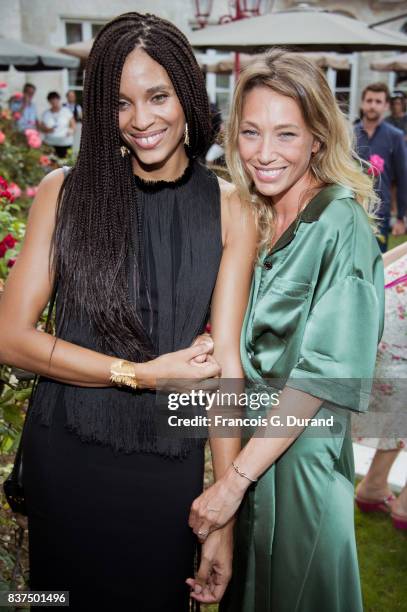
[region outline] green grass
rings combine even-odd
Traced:
[[[357,542],[365,612],[407,612],[407,532],[394,529],[389,516],[379,513],[363,514],[356,508],[355,517]]]
[[[389,250],[400,244],[405,242],[407,239],[407,235],[404,235],[395,237],[390,234],[389,237],[388,250]]]

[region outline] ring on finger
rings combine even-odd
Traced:
[[[199,530],[198,533],[198,535],[202,537],[206,537],[208,535],[209,531],[210,530]]]

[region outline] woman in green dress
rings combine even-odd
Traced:
[[[228,162],[234,184],[243,201],[255,208],[260,234],[259,255],[241,337],[241,358],[248,380],[263,386],[267,379],[280,379],[279,406],[266,410],[268,426],[251,436],[224,476],[192,503],[190,525],[203,542],[208,533],[233,520],[237,510],[233,574],[230,588],[221,605],[222,612],[361,612],[362,602],[354,531],[353,488],[354,469],[350,430],[350,412],[366,410],[377,347],[383,327],[383,265],[367,211],[376,202],[370,179],[353,153],[346,122],[321,71],[305,59],[277,49],[251,65],[242,73],[235,92],[228,138]],[[205,556],[197,576],[189,581],[192,597],[200,601],[211,601],[213,588],[208,560]]]

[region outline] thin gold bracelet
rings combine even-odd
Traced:
[[[246,478],[248,480],[253,483],[257,482],[259,480],[257,479],[253,479],[250,477],[244,472],[243,472],[240,470],[238,465],[234,462],[232,462],[232,465],[236,473],[242,477]]]
[[[135,373],[135,364],[131,362],[124,360],[117,360],[112,363],[110,369],[110,382],[118,386],[128,386],[137,390],[138,384]]]

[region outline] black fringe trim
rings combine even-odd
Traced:
[[[163,456],[180,459],[186,458],[192,449],[204,445],[205,441],[200,439],[178,438],[171,439],[158,436],[155,420],[157,410],[155,393],[113,388],[89,388],[73,386],[42,378],[38,384],[33,402],[32,417],[43,425],[51,426],[54,410],[64,409],[66,413],[66,428],[78,435],[83,442],[100,444],[111,447],[114,453],[128,453],[137,452],[158,454]]]

